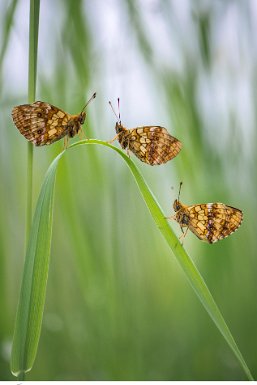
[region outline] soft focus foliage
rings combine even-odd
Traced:
[[[179,181],[183,180],[181,201],[188,204],[220,201],[242,209],[244,213],[244,223],[234,235],[214,245],[203,244],[193,235],[188,233],[185,243],[211,290],[252,372],[256,376],[257,334],[256,275],[257,271],[255,223],[256,203],[256,79],[257,47],[256,43],[257,9],[255,1],[152,1],[53,1],[43,0],[40,13],[37,99],[49,102],[71,113],[77,113],[95,90],[98,98],[88,107],[88,117],[85,127],[85,136],[110,140],[114,135],[115,118],[108,105],[108,100],[121,99],[121,118],[125,126],[132,127],[148,124],[161,124],[183,142],[183,149],[177,158],[163,166],[151,167],[135,161],[168,216],[172,213],[172,201],[177,197]],[[38,354],[33,370],[28,376],[29,380],[240,380],[245,378],[240,366],[189,286],[153,223],[128,170],[117,156],[101,147],[82,146],[61,161],[56,186],[53,237],[46,306]],[[27,0],[0,2],[0,113],[1,130],[0,153],[1,200],[0,238],[0,379],[12,379],[9,369],[10,349],[24,259],[27,144],[11,121],[11,110],[14,105],[27,102],[28,34],[29,9]],[[34,205],[46,170],[54,156],[61,152],[62,142],[34,150]],[[171,223],[172,227],[180,231],[177,223]]]

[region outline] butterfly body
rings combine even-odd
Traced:
[[[122,149],[126,149],[128,147],[129,141],[129,130],[124,127],[124,126],[117,122],[115,126],[116,133],[118,134],[118,140],[122,148]]]
[[[178,154],[182,147],[182,143],[177,139],[171,136],[165,128],[160,126],[144,126],[131,129],[125,128],[120,121],[116,123],[115,128],[118,140],[122,148],[132,152],[142,161],[150,165],[158,165],[163,164],[175,157]]]
[[[174,218],[180,225],[182,232],[184,227],[191,230],[199,239],[209,243],[214,243],[228,236],[238,229],[242,222],[243,218],[243,214],[241,210],[221,203],[216,203],[198,204],[190,206],[184,205],[177,198],[174,202],[173,206],[175,213]]]

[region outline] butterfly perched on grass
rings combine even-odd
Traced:
[[[65,137],[65,148],[68,144],[68,138],[71,138],[80,133],[86,118],[86,112],[84,111],[87,105],[97,96],[95,92],[86,104],[80,113],[76,115],[72,115],[63,111],[59,108],[45,102],[37,101],[31,104],[20,105],[13,108],[12,115],[13,120],[20,133],[28,140],[37,146],[49,145]]]
[[[151,125],[153,126],[144,126],[131,129],[127,129],[121,124],[120,113],[117,115],[110,101],[109,103],[117,119],[115,129],[117,135],[108,143],[111,143],[117,139],[123,149],[127,149],[129,155],[129,151],[133,152],[141,161],[150,165],[158,165],[163,164],[177,156],[182,147],[182,143],[177,139],[169,134],[165,127]],[[119,98],[118,100],[118,109],[119,107]]]
[[[183,232],[182,237],[186,236],[188,229],[190,229],[199,239],[209,243],[214,243],[229,236],[231,234],[236,231],[241,224],[243,219],[243,214],[241,210],[222,203],[215,203],[197,204],[189,206],[181,203],[179,200],[182,182],[181,181],[178,198],[175,200],[173,206],[175,214],[167,219],[175,219],[180,225],[182,232]],[[187,230],[184,232],[183,228]]]

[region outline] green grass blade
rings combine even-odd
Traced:
[[[28,77],[28,103],[32,103],[35,101],[36,93],[36,85],[37,63],[38,41],[39,18],[40,6],[40,0],[30,0],[30,13],[29,36],[29,54]],[[33,182],[33,144],[29,142],[27,144],[27,200],[26,223],[26,246],[27,244],[30,231],[32,216],[32,210]]]
[[[12,361],[12,371],[15,375],[30,370],[33,364],[35,357],[39,339],[45,300],[45,296],[49,264],[52,222],[53,200],[54,184],[57,165],[60,158],[66,151],[57,156],[50,166],[46,175],[37,204],[30,237],[24,270],[20,300],[18,310],[14,337]],[[128,166],[134,177],[145,202],[157,226],[168,243],[173,253],[177,259],[192,287],[198,296],[204,307],[234,353],[249,380],[253,380],[251,373],[231,333],[201,275],[173,232],[166,219],[164,214],[136,166],[131,159],[127,157],[125,153],[119,149],[105,142],[94,139],[77,142],[69,147],[69,149],[82,145],[89,144],[96,144],[106,146],[117,152],[124,160]]]
[[[56,171],[58,162],[63,153],[61,153],[55,159],[50,166],[46,175],[38,200],[33,220],[26,256],[23,276],[14,334],[11,361],[11,370],[14,375],[19,377],[31,369],[35,358],[39,339],[45,300],[46,287],[48,274],[52,228],[53,206],[53,197]]]
[[[28,78],[28,102],[32,104],[35,100],[36,88],[37,61],[38,43],[39,16],[40,6],[40,0],[30,0],[30,14],[29,37],[29,55]]]
[[[20,297],[20,301],[16,318],[16,322],[11,360],[11,371],[19,376],[19,380],[24,380],[26,371],[30,366],[30,355],[27,356],[25,346],[26,336],[24,328],[28,326],[27,322],[29,321],[28,317],[31,313],[29,308],[30,304],[30,294],[35,294],[35,291],[30,286],[33,282],[30,276],[34,274],[34,261],[36,268],[41,259],[33,259],[33,248],[38,247],[45,252],[44,247],[47,247],[47,241],[45,245],[39,243],[35,243],[42,232],[48,239],[47,229],[51,234],[51,221],[47,222],[41,221],[40,210],[40,205],[35,212],[34,225],[30,236],[35,240],[28,244],[31,226],[32,210],[33,176],[33,147],[32,143],[28,142],[27,147],[27,191],[26,214],[26,246],[28,245],[27,253],[31,256],[26,258],[23,280]],[[39,14],[40,8],[40,0],[30,0],[29,46],[28,84],[28,102],[32,104],[35,100],[36,88],[37,59],[38,45]],[[52,200],[48,201],[47,197],[41,197],[42,203],[39,198],[38,203],[45,204],[52,204]],[[13,2],[13,13],[17,5]],[[24,305],[27,306],[23,309],[19,307]],[[40,334],[40,325],[38,332]],[[33,328],[33,332],[37,331]]]

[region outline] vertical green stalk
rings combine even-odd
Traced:
[[[30,11],[29,34],[29,54],[28,77],[28,103],[32,103],[35,101],[36,91],[37,58],[38,42],[39,15],[40,5],[40,0],[30,0]],[[31,227],[32,217],[32,207],[33,185],[33,147],[32,143],[28,142],[27,159],[27,193],[26,226],[26,248],[28,241]],[[25,380],[25,370],[21,370],[18,376],[18,380],[21,381]],[[26,358],[21,354],[20,361],[22,367],[23,367],[22,363],[26,362]],[[13,349],[12,351],[12,357],[13,355]]]
[[[29,55],[28,78],[28,103],[32,103],[35,101],[36,91],[37,60],[38,40],[39,16],[40,4],[40,0],[30,0],[30,13],[29,36]],[[27,201],[26,224],[26,246],[28,241],[31,226],[32,216],[32,209],[33,175],[33,147],[32,143],[28,142],[27,161]]]
[[[27,146],[27,195],[26,216],[26,236],[25,249],[27,246],[30,232],[32,217],[32,199],[33,179],[33,147],[32,143],[28,142]]]

